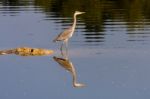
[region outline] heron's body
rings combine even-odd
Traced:
[[[63,42],[68,41],[69,38],[72,37],[74,30],[73,31],[72,27],[69,28],[65,30],[57,36],[54,40],[54,42],[59,41],[65,41]],[[67,38],[66,39],[66,37],[67,37]]]
[[[74,18],[73,25],[69,28],[65,30],[61,33],[53,40],[54,42],[59,41],[64,41],[66,44],[68,42],[69,38],[71,38],[74,32],[76,25],[76,17],[77,15],[85,13],[86,12],[83,12],[75,11],[73,18]]]

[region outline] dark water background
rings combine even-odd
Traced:
[[[150,97],[150,45],[150,0],[0,0],[0,49],[7,49],[26,46],[29,47],[43,48],[52,49],[56,51],[54,55],[50,56],[32,57],[25,57],[13,55],[8,55],[0,56],[0,99],[53,99],[51,98],[60,99],[149,99]],[[87,13],[79,16],[75,33],[69,42],[69,58],[77,70],[78,82],[86,83],[86,87],[82,88],[74,88],[72,85],[72,77],[65,69],[60,67],[52,58],[54,56],[59,56],[59,44],[53,43],[52,41],[55,36],[69,26],[72,22],[72,16],[75,10],[84,11]]]

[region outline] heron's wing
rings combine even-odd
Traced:
[[[73,72],[73,66],[71,62],[72,61],[70,61],[67,59],[61,58],[54,56],[53,58],[56,62],[60,64],[60,66],[61,66],[70,72]]]
[[[71,27],[65,30],[57,36],[54,40],[55,41],[59,41],[64,40],[68,38],[69,38],[70,34],[71,36],[72,28]]]

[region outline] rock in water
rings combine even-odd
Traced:
[[[19,48],[12,49],[6,50],[2,50],[0,51],[0,55],[10,54],[14,54],[22,56],[39,56],[50,55],[54,53],[54,51],[53,50],[38,48],[33,48],[25,47],[21,47]]]

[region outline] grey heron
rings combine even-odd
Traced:
[[[69,38],[71,38],[74,32],[76,25],[77,20],[76,16],[82,14],[86,12],[75,11],[73,18],[74,19],[73,22],[72,26],[69,28],[60,33],[53,41],[55,42],[58,41],[63,41],[64,45],[65,43],[67,48],[68,43],[67,45]],[[61,49],[62,51],[62,47],[61,45]],[[62,45],[63,45],[63,44],[62,43]]]

